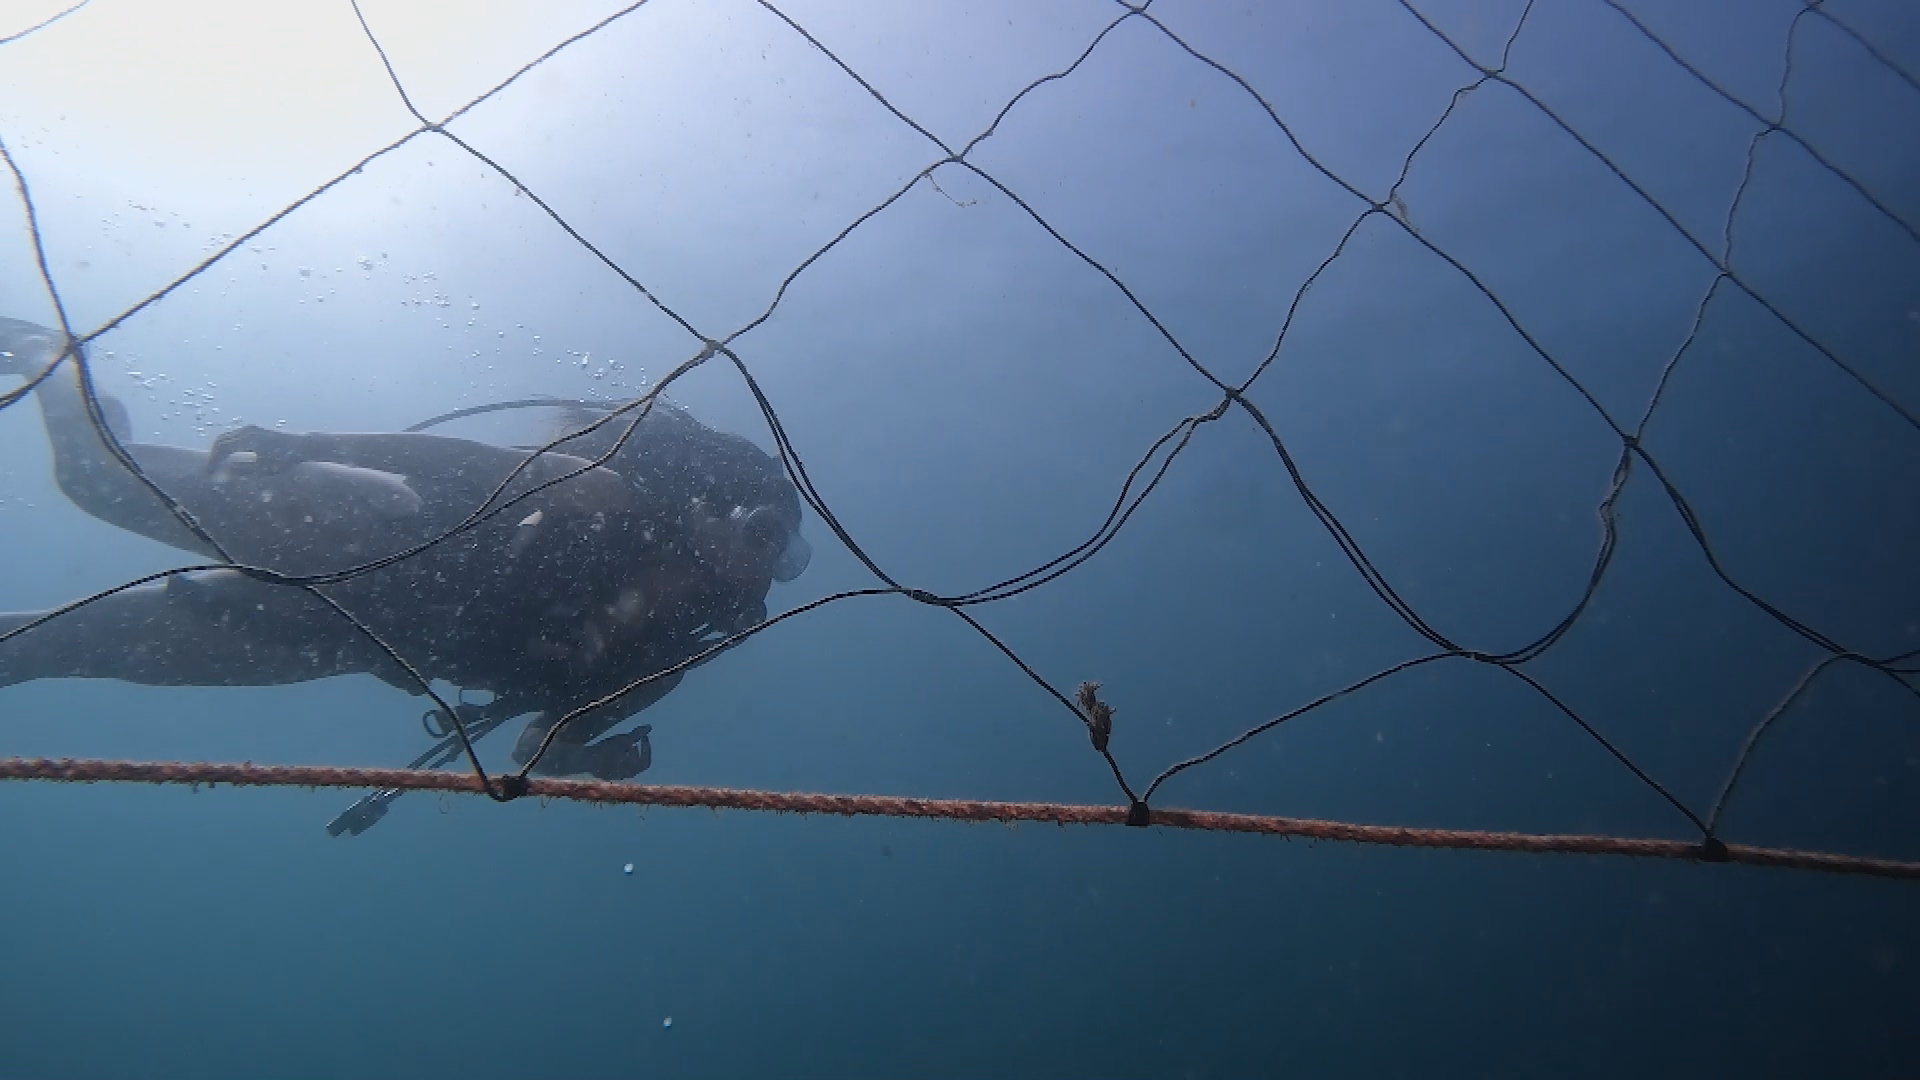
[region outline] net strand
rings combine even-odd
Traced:
[[[10,35],[0,36],[0,46],[4,46],[24,39],[37,32],[45,29],[87,6],[92,0],[78,0],[80,1],[38,23]]]
[[[1920,79],[1887,54],[1872,41],[1830,11],[1818,0],[1814,0],[1807,5],[1809,10],[1833,26],[1857,44],[1885,69],[1903,81],[1916,92],[1920,94]]]
[[[1755,141],[1775,133],[1783,135],[1806,153],[1825,171],[1843,183],[1916,243],[1920,243],[1920,231],[1877,197],[1861,182],[1835,165],[1814,145],[1787,126],[1787,86],[1790,76],[1795,35],[1803,18],[1819,9],[1813,3],[1798,10],[1790,21],[1787,36],[1786,57],[1779,89],[1779,107],[1776,118],[1770,119],[1723,87],[1688,61],[1668,42],[1653,31],[1638,17],[1616,0],[1600,0],[1621,16],[1677,66],[1698,82],[1763,126]]]
[[[1737,754],[1727,777],[1716,796],[1708,814],[1706,826],[1710,833],[1717,825],[1759,743],[1776,722],[1809,690],[1816,679],[1826,670],[1843,662],[1852,663],[1884,675],[1916,701],[1920,701],[1920,690],[1902,678],[1905,673],[1894,670],[1887,664],[1849,653],[1839,653],[1820,659],[1800,678],[1784,697],[1753,726]]]
[[[1631,177],[1615,161],[1559,114],[1524,86],[1502,72],[1481,68],[1493,79],[1512,89],[1577,143],[1645,203],[1731,282],[1787,329],[1915,429],[1920,431],[1920,418],[1886,391],[1861,373],[1760,293],[1729,267],[1716,258],[1694,234],[1682,225],[1674,213]],[[1479,67],[1459,44],[1436,27],[1407,0],[1395,0],[1464,61]],[[1889,218],[1896,225],[1901,224],[1897,218]]]

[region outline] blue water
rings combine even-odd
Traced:
[[[1093,535],[1128,470],[1181,417],[1217,403],[1287,336],[1248,396],[1395,592],[1439,634],[1503,653],[1551,629],[1580,600],[1601,542],[1595,511],[1665,369],[1692,331],[1643,434],[1728,578],[1822,636],[1877,659],[1920,649],[1920,17],[1903,0],[1540,1],[1514,39],[1505,72],[1540,104],[1497,80],[1461,99],[1409,168],[1387,213],[1365,219],[1287,320],[1300,287],[1367,208],[1302,155],[1383,204],[1415,144],[1480,74],[1399,4],[775,5],[947,151],[890,112],[768,7],[657,0],[585,38],[451,123],[700,336],[736,338],[827,502],[867,552],[900,580],[943,594],[978,588],[1044,562]],[[1920,894],[1912,882],[1621,858],[1472,854],[1166,831],[622,809],[410,795],[375,830],[335,840],[321,828],[354,793],[0,784],[0,1076],[1905,1076],[1920,1072]],[[586,250],[508,180],[429,132],[372,161],[128,319],[92,346],[101,388],[127,401],[140,439],[199,446],[234,423],[390,431],[444,410],[529,394],[631,396],[701,343]],[[0,135],[27,181],[60,297],[84,333],[117,318],[235,238],[415,128],[349,5],[94,3],[0,49]],[[1367,588],[1242,410],[1205,425],[1127,526],[1096,558],[1046,588],[976,610],[977,617],[1059,690],[1095,678],[1117,711],[1113,748],[1135,786],[1265,720],[1431,648]],[[648,717],[658,783],[1115,805],[1083,727],[953,616],[895,597],[844,602],[775,628],[695,673]],[[1157,804],[1343,821],[1693,839],[1698,832],[1571,721],[1517,679],[1451,659],[1392,677],[1180,775]],[[1618,501],[1619,544],[1600,587],[1564,640],[1524,669],[1695,812],[1705,814],[1750,728],[1825,654],[1717,577],[1644,461]],[[422,748],[418,700],[364,677],[275,689],[162,689],[73,681],[0,689],[0,755],[398,765]],[[1727,841],[1920,860],[1920,709],[1913,682],[1840,665],[1768,734],[1724,816]],[[31,401],[0,414],[0,608],[32,610],[180,563],[178,555],[88,518],[62,500]],[[362,3],[410,99],[436,121],[617,8],[580,0],[505,15],[455,5]],[[0,316],[55,322],[10,187],[0,228]],[[670,393],[715,425],[773,447],[737,371],[716,360]],[[1413,4],[1478,63],[1493,68],[1527,4]],[[819,554],[773,611],[874,582],[816,517],[804,526]],[[1005,188],[950,162],[788,277],[866,212],[990,126],[1032,80],[1079,66],[1021,98],[966,160]],[[20,0],[0,11],[0,38],[58,11]],[[1762,124],[1635,31],[1628,10]],[[1246,90],[1172,38],[1245,80],[1299,145]]]

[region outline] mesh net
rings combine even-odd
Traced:
[[[7,630],[0,647],[135,586],[222,569],[315,598],[433,700],[429,731],[471,774],[14,758],[0,772],[14,778],[294,784],[412,788],[823,812],[1218,828],[1387,843],[1650,855],[1920,877],[1914,862],[1727,843],[1722,827],[1773,740],[1814,711],[1833,744],[1851,725],[1891,724],[1910,758],[1919,656],[1911,489],[1920,461],[1912,355],[1920,256],[1910,160],[1868,156],[1859,131],[1830,121],[1858,102],[1801,69],[1846,69],[1909,110],[1920,88],[1891,31],[1817,3],[1743,7],[1736,37],[1772,61],[1734,64],[1692,20],[1597,1],[1471,5],[1442,16],[1411,3],[1257,15],[1121,4],[1013,30],[959,100],[924,100],[913,71],[968,65],[984,36],[906,60],[894,27],[762,1],[752,31],[699,56],[684,8],[641,3],[604,15],[473,90],[433,58],[462,52],[390,11],[352,4],[349,31],[366,62],[327,93],[398,101],[394,134],[293,124],[269,105],[260,147],[277,161],[211,224],[137,202],[100,220],[101,253],[66,243],[60,195],[93,196],[58,159],[60,129],[2,131],[23,240],[8,295],[37,279],[56,358],[2,400],[17,407],[48,379],[76,370],[92,429],[212,557],[104,589]],[[672,395],[698,401],[727,372],[812,516],[872,582],[825,592],[574,702],[518,771],[489,772],[472,745],[485,732],[432,682],[444,672],[334,598],[338,587],[454,543],[578,472],[535,481],[536,458],[584,445],[555,437],[449,530],[386,555],[299,573],[238,558],[122,447],[96,380],[160,405],[173,431],[212,435],[237,419],[211,385],[159,384],[133,366],[161,341],[293,358],[292,335],[318,332],[331,353],[384,356],[415,329],[323,314],[371,296],[458,338],[423,381],[465,371],[476,399],[539,359],[587,385],[603,463]],[[1118,807],[841,796],[537,779],[531,772],[573,721],[761,637],[882,597],[911,600],[984,642],[1097,757]],[[1375,728],[1358,709],[1421,710],[1504,712],[1579,738],[1553,760],[1600,763],[1654,809],[1626,816],[1662,838],[1431,829],[1161,808],[1176,778],[1235,767],[1312,715]],[[1136,663],[1124,646],[1061,648],[1052,637],[1074,618],[1044,599],[1083,577],[1105,593],[1151,587],[1125,546],[1162,500],[1206,508],[1183,541],[1202,563],[1230,531],[1258,537],[1268,576],[1235,583],[1268,632],[1186,639],[1197,682],[1276,696],[1276,716],[1182,727],[1189,752],[1145,733],[1147,709],[1060,668]],[[942,425],[956,397],[977,458],[929,479],[927,505],[857,470],[863,457]],[[542,307],[620,312],[606,348],[571,348],[510,321]],[[634,84],[535,140],[521,130],[589,92],[569,75],[631,56]],[[958,332],[987,357],[965,371],[864,358]],[[422,388],[398,375],[377,404],[322,386],[317,399],[400,429]],[[1327,589],[1335,572],[1371,597],[1308,621],[1278,579]],[[412,230],[473,259],[453,270],[403,266],[380,248]],[[179,262],[160,282],[86,279],[87,318],[68,304],[69,280],[136,253],[139,267]],[[706,187],[730,215],[667,230],[645,215]],[[84,4],[0,40],[23,58],[43,35],[96,33]],[[809,124],[861,126],[862,155],[804,154]],[[1074,319],[1041,326],[1011,314],[1041,282]],[[948,588],[942,558],[1033,567]],[[731,100],[707,131],[672,130],[677,102]],[[497,213],[499,234],[464,239],[441,201]],[[1201,628],[1223,616],[1141,603],[1139,621]],[[1678,705],[1648,698],[1680,668],[1707,689]],[[1847,266],[1820,266],[1790,241],[1823,233]],[[1008,441],[1032,448],[1032,477],[986,459]],[[1605,42],[1591,71],[1557,66],[1580,38]],[[680,356],[657,378],[597,356]],[[825,273],[838,260],[887,269],[852,286]],[[1110,354],[1095,385],[1056,355]],[[745,41],[770,71],[816,74],[804,87],[753,75]],[[1075,494],[1036,517],[1029,508],[1070,481]],[[1471,411],[1421,408],[1442,386]],[[786,142],[762,155],[750,141],[772,125]],[[1128,144],[1127,127],[1191,134]],[[806,421],[790,427],[783,397],[806,398]],[[200,327],[250,312],[225,338]],[[254,264],[298,288],[254,284]],[[662,145],[615,159],[613,142]],[[80,89],[42,82],[49,103]],[[993,625],[1009,606],[1029,625]]]

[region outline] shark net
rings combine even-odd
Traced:
[[[698,399],[724,375],[810,511],[828,588],[665,668],[632,671],[610,698],[637,693],[725,649],[724,666],[814,620],[848,652],[884,646],[832,612],[889,603],[956,626],[1027,690],[1028,708],[1005,722],[1071,732],[1106,802],[985,801],[572,780],[483,767],[475,728],[427,663],[333,604],[430,701],[435,750],[405,769],[17,757],[0,761],[6,779],[373,788],[335,830],[360,832],[403,790],[801,812],[1224,830],[1394,845],[1644,856],[1918,878],[1920,862],[1742,841],[1729,821],[1754,783],[1792,784],[1795,761],[1864,727],[1912,758],[1920,666],[1912,484],[1920,474],[1920,389],[1911,364],[1920,283],[1919,168],[1843,117],[1868,92],[1880,107],[1920,110],[1920,84],[1894,30],[1819,2],[1743,6],[1726,34],[1658,5],[1621,2],[1348,5],[1239,12],[1157,3],[1099,5],[971,20],[966,33],[794,2],[724,4],[727,34],[697,21],[718,7],[653,2],[577,16],[572,32],[480,46],[394,6],[344,0],[304,33],[359,52],[314,98],[387,109],[377,130],[289,122],[287,101],[260,102],[261,176],[234,182],[222,223],[139,202],[140,161],[88,188],[52,115],[83,107],[89,78],[38,78],[34,51],[108,31],[86,4],[0,31],[10,81],[38,103],[0,119],[19,242],[6,256],[7,316],[43,315],[59,346],[2,404],[23,413],[44,380],[77,372],[97,437],[135,474],[95,384],[162,408],[173,432],[210,436],[234,423],[229,394],[136,370],[162,343],[293,359],[276,393],[314,373],[295,336],[361,357],[428,354],[372,406],[334,386],[310,393],[387,431],[462,374],[468,402],[551,376],[595,392],[578,406],[623,438],[667,393]],[[1472,731],[1479,712],[1561,739],[1556,756],[1630,788],[1643,834],[1427,827],[1282,816],[1229,784],[1220,811],[1167,804],[1209,769],[1255,777],[1310,724],[1375,730],[1382,710]],[[235,559],[150,477],[139,477],[218,557],[93,592],[5,632],[0,647],[132,587],[220,569],[312,596],[458,537],[456,529],[386,559],[303,574]],[[1265,567],[1218,603],[1253,611],[1181,610],[1126,545],[1171,500],[1194,556]],[[1210,687],[1181,711],[1218,713],[1171,736],[1100,667],[1152,665],[1125,640],[1166,627],[1252,626],[1158,653]],[[922,530],[888,520],[906,482],[862,475],[887,446],[934,434],[958,412],[972,436]],[[514,282],[507,294],[392,256],[411,232]],[[620,312],[603,350],[530,329],[540,309]],[[1146,590],[1122,628],[1075,626],[1076,579],[1098,592]],[[876,355],[964,332],[982,359],[964,372]],[[726,215],[673,227],[658,219],[705,184]],[[499,233],[463,238],[440,203],[481,206]],[[1040,327],[1022,321],[1038,288],[1083,317]],[[867,132],[860,153],[808,149],[837,123]],[[939,560],[1028,568],[950,585]],[[934,711],[945,688],[906,685],[894,715]],[[81,242],[69,201],[118,198]],[[517,513],[504,483],[471,509],[473,523]],[[600,355],[679,357],[653,378]],[[331,313],[361,302],[388,304],[393,325]],[[1035,477],[1005,471],[1007,445],[1030,447]],[[9,503],[24,505],[45,481],[16,469]],[[913,77],[930,71],[967,90],[944,101]],[[1097,385],[1055,359],[1102,354]],[[602,95],[582,75],[611,71],[633,84]],[[852,283],[829,279],[835,263],[883,268]],[[1274,695],[1263,716],[1238,715],[1247,692]],[[564,101],[575,120],[531,137]],[[1038,512],[1052,482],[1077,493]],[[675,118],[698,105],[711,131]],[[1000,738],[986,725],[947,738]]]

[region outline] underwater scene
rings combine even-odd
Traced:
[[[0,1078],[189,1077],[1911,1077],[1920,1074],[1920,130],[1920,8],[1904,0],[571,0],[473,5],[443,0],[3,0],[0,21],[0,918]]]

